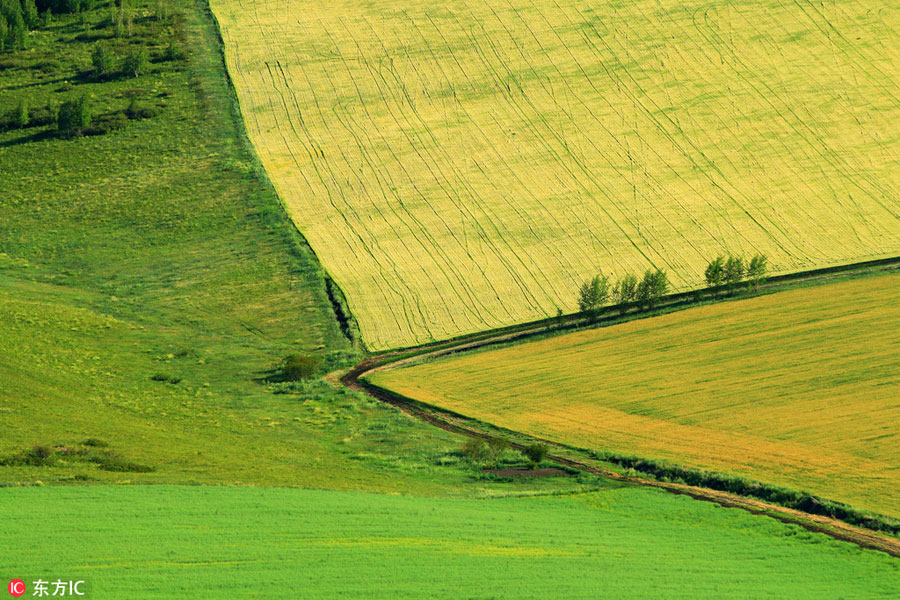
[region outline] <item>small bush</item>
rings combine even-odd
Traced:
[[[547,445],[540,443],[533,443],[523,448],[522,452],[529,460],[532,464],[533,467],[541,463],[546,457],[549,451]]]
[[[101,448],[107,447],[110,445],[106,441],[96,438],[88,438],[82,442],[82,445],[90,447]]]
[[[179,383],[183,380],[179,377],[170,375],[162,373],[156,373],[149,378],[153,381],[162,382],[172,384],[174,385]]]
[[[173,42],[170,42],[163,54],[163,60],[168,61],[175,61],[180,60],[184,58],[184,54],[180,48]]]
[[[483,440],[475,438],[471,438],[466,440],[461,448],[461,455],[471,462],[481,462],[488,458],[490,451],[488,446]]]
[[[158,111],[152,108],[139,106],[136,97],[132,96],[125,113],[129,119],[136,120],[151,118],[157,115]]]
[[[142,47],[131,50],[125,58],[123,62],[122,70],[126,76],[137,78],[146,72],[149,62],[148,54],[146,49]]]
[[[24,99],[19,101],[15,109],[13,110],[10,121],[13,127],[21,129],[27,127],[30,121],[28,107]]]
[[[285,358],[282,363],[282,373],[286,380],[291,381],[300,381],[315,376],[321,365],[321,359],[315,356],[302,353],[295,353]]]
[[[113,56],[103,44],[96,44],[93,49],[91,59],[95,77],[100,78],[108,77],[113,68]]]
[[[155,470],[153,467],[125,460],[117,455],[109,454],[107,455],[99,456],[92,459],[98,466],[102,470],[113,472],[121,472],[144,473],[152,472]]]

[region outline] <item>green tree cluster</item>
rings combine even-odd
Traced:
[[[57,123],[60,134],[66,137],[72,137],[82,135],[84,131],[90,127],[91,123],[91,110],[89,101],[87,96],[83,95],[78,98],[65,102],[60,106],[57,119]]]
[[[758,253],[748,262],[739,256],[730,255],[726,256],[720,255],[710,261],[705,270],[704,274],[707,285],[716,296],[723,289],[733,292],[745,281],[757,289],[765,277],[767,270],[767,256]]]
[[[26,12],[22,4],[21,0],[0,0],[0,51],[12,51],[24,49],[26,46],[27,34],[29,29],[26,20]]]
[[[599,310],[608,300],[610,293],[610,287],[608,278],[600,274],[583,283],[579,289],[578,296],[578,306],[581,313],[593,320],[598,316]]]
[[[56,14],[69,14],[76,13],[93,9],[96,3],[96,0],[36,0],[35,4],[38,11],[42,13],[49,11]]]
[[[623,314],[634,304],[652,309],[657,303],[669,290],[669,284],[667,274],[662,269],[647,269],[641,279],[631,273],[625,274],[612,288],[607,277],[601,274],[585,282],[579,287],[577,298],[579,311],[587,317],[592,320],[598,316],[600,308],[606,304],[610,299],[618,306]]]

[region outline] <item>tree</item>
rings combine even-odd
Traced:
[[[99,78],[104,78],[108,76],[112,70],[112,57],[104,45],[100,44],[96,44],[92,50],[91,59],[95,75]]]
[[[6,17],[4,14],[0,14],[0,52],[4,52],[7,48],[9,32],[8,22]]]
[[[660,269],[653,270],[648,268],[637,287],[637,298],[640,303],[652,309],[658,300],[667,293],[669,284],[666,273]]]
[[[19,103],[12,113],[11,123],[14,128],[24,128],[28,126],[30,120],[29,117],[29,111],[26,103],[24,99],[20,99]]]
[[[600,308],[607,300],[609,296],[609,282],[606,276],[598,275],[582,284],[579,289],[578,298],[578,303],[579,311],[591,319],[596,318]]]
[[[7,24],[7,32],[5,37],[6,41],[5,46],[6,50],[24,49],[26,44],[26,36],[27,30],[22,9],[18,1],[13,2],[3,2],[3,12],[6,18]]]
[[[704,274],[707,285],[716,293],[725,280],[725,256],[718,256],[709,263]]]
[[[23,8],[23,15],[26,26],[30,29],[35,29],[39,24],[39,14],[34,0],[23,0],[22,4]]]
[[[728,259],[725,265],[724,273],[725,277],[725,281],[730,291],[734,291],[738,284],[743,280],[745,271],[745,265],[742,258],[729,255]]]
[[[634,274],[628,273],[621,278],[617,283],[613,292],[613,296],[623,315],[627,310],[630,304],[635,301],[637,297],[638,279]]]
[[[149,61],[147,50],[142,47],[136,49],[132,49],[125,58],[123,64],[123,71],[128,75],[137,78],[146,71]]]
[[[59,110],[58,119],[58,129],[61,134],[67,137],[71,137],[81,135],[85,129],[89,128],[91,123],[91,114],[90,105],[87,97],[83,95],[77,99],[68,101],[62,104]]]
[[[760,285],[765,279],[767,271],[767,257],[761,254],[757,254],[751,259],[747,268],[747,279],[753,286],[755,290],[758,290]]]
[[[60,108],[58,104],[51,99],[48,102],[46,107],[50,123],[54,125],[58,124]]]

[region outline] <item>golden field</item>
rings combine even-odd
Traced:
[[[211,0],[225,40],[227,58],[251,140],[296,223],[345,294],[369,349],[405,346],[574,310],[574,287],[599,269],[613,277],[654,266],[668,270],[676,290],[698,286],[707,260],[720,252],[765,253],[777,273],[900,254],[900,8],[891,0],[788,0],[587,2],[582,0],[449,0],[437,3],[282,0]]]
[[[373,374],[371,381],[411,397],[504,427],[581,447],[622,452],[735,474],[806,491],[895,517],[900,516],[900,333],[900,275],[892,274],[701,307],[661,316]]]

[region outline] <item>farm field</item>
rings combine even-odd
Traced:
[[[596,493],[572,497],[501,498],[488,500],[415,498],[358,493],[278,489],[274,488],[98,487],[2,490],[5,517],[0,527],[0,559],[5,575],[50,578],[58,575],[88,581],[92,598],[190,598],[219,596],[249,598],[560,598],[633,597],[684,598],[894,598],[900,589],[900,567],[895,559],[768,519],[648,489],[612,487]],[[25,536],[31,541],[27,546],[11,542]]]
[[[900,275],[890,274],[793,290],[754,298],[703,306],[670,314],[372,374],[370,381],[413,398],[501,426],[581,447],[667,460],[799,489],[893,517],[900,517],[900,402],[900,305],[897,301]]]
[[[270,177],[296,223],[345,294],[370,350],[406,346],[574,310],[574,287],[601,269],[614,278],[654,266],[667,270],[677,291],[699,286],[707,260],[722,252],[767,254],[776,273],[900,254],[900,134],[894,125],[900,118],[900,7],[888,0],[773,0],[595,3],[578,0],[455,0],[429,5],[387,0],[375,3],[247,0],[211,0],[226,44],[226,57],[251,138]]]

